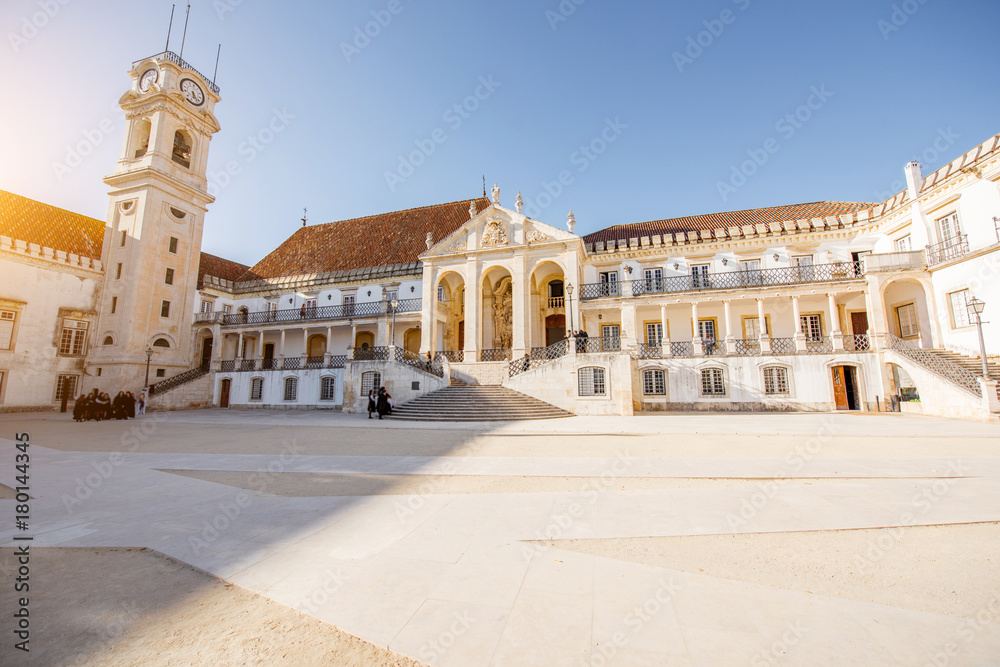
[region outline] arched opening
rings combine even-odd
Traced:
[[[136,124],[135,129],[133,149],[133,154],[134,158],[138,158],[142,157],[147,153],[149,145],[151,129],[151,122],[147,119],[143,119]]]
[[[186,168],[190,169],[193,143],[191,137],[184,130],[177,130],[174,135],[172,154],[172,160],[176,163]]]
[[[514,293],[512,275],[506,268],[494,267],[484,272],[482,280],[481,341],[481,361],[495,361],[510,358],[514,335],[513,328],[513,307]]]
[[[164,338],[157,338],[152,344],[153,347],[162,348],[170,348],[170,344],[168,340]]]
[[[889,398],[892,402],[891,407],[892,411],[899,411],[899,405],[903,403],[914,402],[920,402],[920,396],[919,390],[915,382],[907,371],[902,367],[893,363],[887,363],[887,378],[889,381]]]
[[[441,276],[436,287],[435,315],[436,319],[437,339],[435,348],[444,351],[459,351],[464,349],[465,343],[465,282],[463,276],[454,272],[447,272]]]
[[[326,353],[327,347],[326,336],[321,334],[314,334],[309,337],[308,342],[308,349],[307,356],[311,358],[316,358],[323,357]]]
[[[568,320],[568,309],[566,299],[563,269],[556,262],[544,261],[534,268],[531,279],[531,296],[529,326],[529,346],[549,346],[566,338],[567,329],[572,327]]]
[[[405,331],[404,336],[404,347],[408,352],[419,353],[421,332],[419,328],[412,328]]]
[[[354,347],[357,349],[363,349],[367,350],[375,346],[375,338],[374,333],[365,331],[357,333]]]
[[[928,348],[933,347],[932,331],[925,290],[921,283],[912,279],[904,278],[889,282],[883,289],[883,302],[887,323],[888,333],[910,342],[915,346]]]
[[[104,338],[102,345],[106,346],[110,346],[114,345],[114,338],[109,335]]]

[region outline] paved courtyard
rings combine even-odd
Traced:
[[[154,550],[399,654],[433,665],[470,667],[492,665],[977,665],[1000,664],[1000,425],[891,415],[809,414],[691,414],[490,424],[416,424],[329,413],[211,410],[154,414],[130,422],[74,423],[64,415],[0,415],[0,484],[15,487],[15,432],[31,434],[31,521],[28,533],[14,530],[15,501],[9,492],[0,502],[0,546],[13,547],[15,536],[32,535],[32,547],[141,547]],[[177,600],[178,605],[198,605],[196,596]]]

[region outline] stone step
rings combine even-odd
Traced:
[[[503,387],[474,385],[470,386],[450,386],[397,406],[393,411],[391,418],[422,421],[500,421],[546,419],[567,417],[573,414],[539,400]]]

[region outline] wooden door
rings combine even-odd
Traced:
[[[867,333],[868,329],[868,320],[866,312],[856,312],[851,314],[851,327],[854,335],[862,335]],[[857,348],[859,351],[868,349],[868,345],[866,342],[855,339],[857,342]]]
[[[848,410],[850,406],[848,401],[845,374],[843,366],[834,366],[832,370],[834,394],[835,402],[837,410]]]
[[[458,323],[458,345],[457,350],[464,350],[465,346],[465,321],[463,320]]]
[[[212,356],[213,342],[213,338],[206,338],[203,342],[203,346],[201,362],[201,366],[208,367],[210,364]]]
[[[269,370],[273,368],[274,348],[275,350],[274,343],[267,343],[264,345],[263,356],[263,361],[262,368],[265,370]]]
[[[222,383],[220,395],[220,408],[228,408],[230,401],[230,392],[231,380],[227,379],[223,379]]]

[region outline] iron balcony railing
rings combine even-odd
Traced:
[[[727,351],[725,342],[712,339],[704,340],[702,344],[703,353],[708,356],[718,356],[725,355]]]
[[[484,349],[480,351],[480,361],[485,362],[490,362],[507,361],[511,360],[511,348],[494,348],[492,349]]]
[[[605,283],[589,283],[581,286],[581,300],[590,300],[608,297],[636,297],[651,294],[674,293],[692,291],[738,289],[819,282],[828,282],[859,279],[865,275],[864,262],[852,261],[827,264],[701,274]]]
[[[861,352],[871,350],[870,340],[868,334],[848,334],[843,336],[843,343],[845,351],[852,352]]]
[[[132,63],[133,68],[140,63],[151,58],[161,60],[167,60],[177,65],[183,69],[187,69],[192,71],[202,78],[212,91],[217,94],[220,92],[220,88],[215,83],[177,55],[176,53],[169,51],[165,51]]]
[[[937,244],[927,246],[926,249],[928,266],[932,266],[962,257],[969,252],[968,239],[966,234],[958,234]]]
[[[528,354],[521,358],[510,361],[508,365],[509,376],[513,377],[535,367],[546,364],[566,355],[569,348],[569,339],[564,339],[544,348],[535,348]]]
[[[639,345],[638,352],[638,357],[641,359],[658,359],[663,357],[662,345],[649,345],[644,343]]]
[[[329,360],[325,356],[307,357],[304,365],[300,356],[291,356],[284,359],[276,358],[241,359],[221,360],[218,365],[219,372],[252,372],[312,369],[345,368],[346,355],[330,355]]]
[[[419,354],[405,349],[401,347],[395,347],[393,361],[404,364],[421,371],[440,377],[444,377],[444,371],[441,363],[433,363],[422,359]]]
[[[678,357],[689,357],[694,356],[694,347],[693,342],[685,341],[670,341],[670,348],[671,356]]]
[[[209,373],[210,369],[207,365],[203,365],[184,372],[180,374],[150,385],[149,388],[149,395],[152,396],[161,394],[168,390],[199,378]]]
[[[888,348],[917,363],[932,372],[977,397],[982,398],[982,390],[977,375],[967,369],[941,357],[934,353],[918,347],[891,334],[885,334],[885,338]]]
[[[774,355],[791,355],[796,353],[796,346],[794,338],[789,337],[785,338],[770,338],[771,352]]]
[[[451,363],[462,363],[464,360],[464,350],[457,350],[455,351],[441,351],[437,353],[436,360],[446,359]]]
[[[324,320],[371,317],[390,315],[394,314],[391,302],[385,301],[315,307],[303,306],[297,309],[288,309],[268,311],[240,312],[224,315],[223,326],[259,325]],[[421,298],[399,301],[394,313],[405,313],[421,312]]]
[[[806,343],[806,353],[813,354],[828,354],[833,352],[833,342],[831,337],[818,336],[820,337],[807,338]]]
[[[761,347],[759,339],[737,339],[735,342],[735,354],[742,356],[753,356],[761,354]]]
[[[576,343],[576,351],[579,353],[597,353],[616,352],[621,351],[621,336],[605,336],[603,337],[579,337],[575,339]]]
[[[355,348],[353,351],[353,360],[358,361],[387,361],[390,357],[390,348],[386,346],[381,346],[377,347],[367,347]]]

